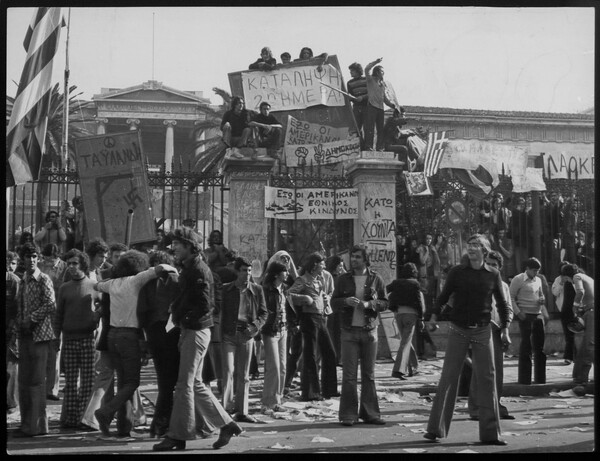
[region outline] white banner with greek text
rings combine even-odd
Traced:
[[[543,168],[532,168],[530,167],[526,169],[526,174],[520,177],[516,178],[514,177],[512,178],[513,190],[514,193],[524,193],[532,191],[546,191],[546,185],[543,178]]]
[[[293,167],[314,164],[328,164],[345,161],[354,158],[360,157],[360,139],[356,137],[346,139],[337,141],[316,144],[296,145],[284,145],[284,153],[287,166]]]
[[[340,189],[308,188],[296,189],[265,186],[265,218],[289,219],[358,219],[358,190],[354,188]]]
[[[594,154],[591,149],[590,151],[568,152],[546,152],[544,156],[544,167],[547,177],[551,179],[594,179]]]
[[[268,72],[258,71],[242,72],[241,76],[243,92],[247,108],[258,111],[261,102],[266,101],[271,105],[271,111],[302,109],[316,105],[337,106],[345,106],[345,100],[343,95],[337,91],[321,84],[321,82],[334,88],[341,90],[342,80],[341,74],[331,65],[323,65],[320,72],[317,66],[298,66],[278,68]]]
[[[349,132],[348,127],[343,127],[337,128],[325,125],[300,120],[288,114],[288,120],[284,145],[291,145],[316,144],[320,143],[337,141],[348,138]]]

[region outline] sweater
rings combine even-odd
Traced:
[[[99,301],[101,295],[94,288],[95,282],[88,277],[84,277],[83,279],[66,281],[59,289],[57,303],[57,311],[54,328],[57,332],[62,333],[64,340],[82,339],[92,337],[99,321],[100,313],[95,311],[95,301]]]

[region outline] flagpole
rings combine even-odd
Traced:
[[[68,85],[70,69],[69,68],[69,42],[70,28],[71,8],[68,8],[67,32],[66,43],[66,51],[64,75],[63,116],[63,152],[62,152],[65,163],[65,170],[67,169],[68,161],[68,133],[69,111],[69,89]]]

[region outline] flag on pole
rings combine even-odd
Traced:
[[[430,133],[429,132],[424,161],[424,169],[425,175],[429,177],[434,175],[438,169],[442,158],[446,141],[447,143],[446,131],[438,132]]]
[[[61,27],[65,25],[61,13],[61,8],[40,7],[36,9],[23,43],[27,56],[20,80],[7,130],[6,146],[7,150],[6,187],[39,179],[42,155],[43,155],[52,85],[52,71],[54,59],[58,49]]]

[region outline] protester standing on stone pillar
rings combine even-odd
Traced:
[[[367,150],[383,150],[384,146],[384,104],[395,110],[397,106],[387,98],[386,83],[383,78],[384,76],[384,70],[381,65],[375,66],[381,62],[383,58],[379,58],[368,64],[365,69],[368,97],[368,101],[364,133],[365,131],[365,142],[364,148]],[[374,141],[375,131],[377,131],[377,136],[376,147],[373,143]],[[373,73],[371,76],[371,69],[373,69]]]
[[[437,301],[436,311],[432,316],[429,327],[433,326],[440,312],[440,306],[446,306],[452,295],[452,307],[445,314],[450,320],[447,346],[441,375],[424,437],[434,443],[447,436],[455,408],[461,370],[470,346],[473,357],[473,373],[477,374],[478,389],[476,398],[479,405],[479,437],[482,444],[489,445],[507,445],[506,441],[500,439],[501,432],[499,420],[498,399],[495,382],[495,370],[491,327],[492,295],[495,299],[500,320],[501,336],[503,344],[509,344],[509,309],[506,301],[499,271],[486,265],[484,261],[486,256],[491,250],[489,241],[479,234],[474,234],[467,241],[467,258],[465,262],[452,268],[449,272],[446,283]]]
[[[533,353],[534,384],[546,384],[546,355],[543,350],[545,339],[545,323],[549,321],[549,317],[543,292],[542,281],[538,274],[541,268],[541,262],[536,258],[532,257],[524,262],[525,271],[512,279],[510,286],[510,292],[512,304],[515,315],[518,319],[521,336],[518,365],[518,383],[528,385],[532,383],[532,355]]]
[[[21,417],[20,429],[14,433],[12,437],[31,437],[48,433],[48,419],[46,413],[46,367],[51,342],[55,337],[51,322],[52,316],[56,309],[55,293],[50,277],[42,273],[38,267],[38,261],[40,253],[37,247],[31,243],[25,243],[20,249],[20,256],[24,263],[25,273],[19,285],[18,311],[15,326],[17,332],[19,345],[19,374],[18,378],[19,392],[19,405]]]
[[[377,327],[379,323],[378,314],[388,308],[384,283],[381,276],[369,268],[369,262],[367,252],[364,246],[355,245],[350,250],[350,261],[351,271],[339,276],[331,300],[333,308],[341,313],[342,343],[342,367],[343,371],[342,388],[339,411],[339,420],[343,426],[353,426],[361,418],[365,424],[384,425],[385,421],[381,417],[376,391],[374,367],[377,353],[378,337]],[[359,361],[361,369],[361,390],[359,401],[357,387]]]
[[[368,102],[368,96],[366,79],[363,75],[363,68],[360,63],[354,62],[349,67],[351,78],[347,83],[347,89],[349,94],[355,98],[352,102],[353,112],[357,127],[359,136],[364,144],[364,139],[363,127],[365,122]],[[362,148],[365,149],[363,144]]]

